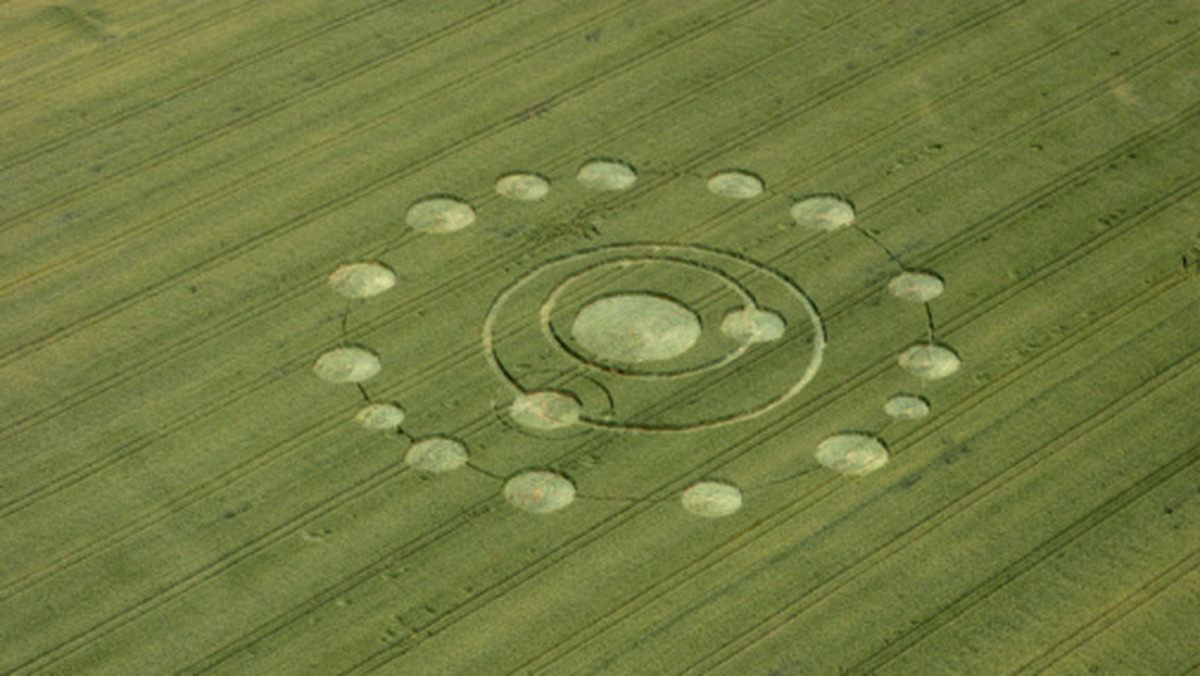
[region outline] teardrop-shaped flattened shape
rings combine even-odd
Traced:
[[[404,460],[407,464],[415,469],[432,473],[442,473],[457,469],[465,465],[468,459],[468,455],[465,445],[458,440],[446,437],[432,437],[415,441],[406,452]]]
[[[630,293],[603,297],[586,304],[576,316],[572,325],[572,334],[580,344],[598,358],[611,362],[637,363],[669,359],[683,354],[696,344],[702,333],[700,320],[689,308],[675,301],[658,295],[643,293]]]
[[[620,160],[606,159],[595,159],[584,163],[577,172],[577,179],[581,184],[590,189],[602,191],[619,191],[627,189],[637,181],[637,171],[629,164]]]
[[[847,433],[831,436],[818,445],[815,455],[817,461],[824,466],[850,476],[861,476],[877,470],[888,462],[888,452],[883,443],[875,437],[856,433]]]
[[[582,407],[581,403],[575,396],[564,392],[545,390],[518,395],[509,408],[509,415],[517,423],[528,428],[546,430],[568,427],[579,421]]]
[[[759,177],[751,173],[739,170],[727,170],[716,173],[709,177],[707,184],[708,191],[716,195],[736,199],[748,199],[756,197],[762,194],[765,188],[764,181]]]
[[[742,308],[728,313],[722,321],[721,330],[725,335],[740,343],[749,344],[771,342],[781,339],[785,333],[786,327],[784,319],[779,315],[773,312],[756,308]]]
[[[330,350],[322,354],[314,364],[313,369],[317,376],[329,382],[336,383],[355,383],[364,381],[376,375],[381,369],[380,357],[375,353],[365,348],[352,346],[347,346]]]
[[[837,230],[851,225],[855,217],[855,209],[849,202],[837,196],[831,195],[816,195],[799,200],[791,206],[790,213],[795,222],[799,225],[825,231]]]
[[[888,399],[884,406],[885,413],[895,419],[900,420],[910,420],[922,418],[930,413],[930,402],[924,398],[916,395],[899,394]]]
[[[424,198],[414,203],[408,210],[405,217],[406,223],[416,231],[432,233],[447,233],[457,231],[467,227],[475,221],[476,216],[474,208],[464,200],[456,197],[439,195]]]
[[[503,495],[506,501],[517,508],[534,513],[548,513],[564,508],[574,500],[576,492],[575,484],[563,475],[549,470],[529,470],[516,475],[507,481],[503,489]]]
[[[332,289],[340,295],[351,298],[368,298],[382,293],[394,287],[397,278],[395,272],[386,265],[376,262],[362,262],[347,264],[340,266],[329,275],[328,279]]]
[[[708,518],[717,518],[730,515],[740,510],[743,503],[743,495],[739,488],[727,483],[714,481],[700,481],[685,489],[681,495],[681,502],[684,509],[693,514]]]
[[[957,372],[961,365],[961,358],[951,349],[943,345],[932,343],[916,343],[908,347],[899,354],[898,361],[901,367],[913,375],[923,379],[932,380],[943,378],[951,375]]]
[[[891,294],[899,298],[916,302],[927,302],[941,295],[945,287],[944,281],[938,276],[932,273],[919,271],[905,271],[892,279],[888,285],[888,289]]]
[[[494,187],[497,194],[507,198],[522,201],[532,201],[544,198],[550,191],[550,181],[541,175],[525,172],[514,172],[502,176],[497,179]]]
[[[376,430],[394,430],[402,424],[405,418],[405,411],[395,404],[390,402],[380,402],[369,404],[358,411],[355,416],[355,420],[365,428]]]

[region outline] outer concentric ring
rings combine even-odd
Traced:
[[[704,268],[720,268],[689,260],[687,256],[714,259],[725,265],[738,265],[767,280],[781,290],[807,314],[812,331],[811,356],[805,366],[797,371],[797,378],[782,392],[754,408],[713,417],[689,424],[660,424],[581,416],[579,422],[593,427],[614,430],[665,432],[702,430],[742,422],[764,415],[794,397],[814,378],[821,364],[826,343],[824,326],[817,308],[799,286],[779,272],[734,253],[697,245],[643,243],[610,245],[576,252],[549,260],[535,267],[507,287],[497,296],[485,318],[482,329],[482,341],[486,359],[493,369],[513,390],[515,395],[524,394],[529,391],[503,362],[497,350],[496,328],[499,318],[514,295],[542,276],[557,270],[568,269],[597,256],[606,258],[598,264],[584,265],[582,269],[587,270],[599,266],[615,265],[618,261],[660,259],[691,264]],[[543,326],[543,336],[555,344],[553,333]],[[539,317],[529,320],[544,322],[549,313],[539,311]],[[753,299],[755,295],[747,291],[747,297]],[[733,279],[731,274],[722,273],[726,278]]]

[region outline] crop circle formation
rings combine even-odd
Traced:
[[[506,393],[495,415],[532,438],[563,438],[591,430],[603,433],[694,433],[753,420],[795,398],[818,374],[827,345],[826,328],[815,304],[798,284],[781,272],[742,255],[697,244],[646,242],[597,246],[542,261],[519,275],[498,292],[479,329],[485,357]],[[414,470],[435,475],[467,467],[502,482],[499,494],[512,507],[534,514],[558,512],[580,497],[575,481],[551,467],[528,468],[503,479],[472,464],[468,441],[449,433],[413,438],[401,428],[409,417],[401,402],[372,400],[362,384],[382,371],[384,359],[368,346],[340,343],[316,357],[312,371],[325,382],[355,385],[367,402],[353,417],[363,429],[396,432],[410,440],[402,460]],[[930,302],[945,293],[945,280],[932,271],[904,268],[887,282],[885,292],[902,301],[924,306],[928,324],[927,338],[906,345],[895,354],[898,367],[922,384],[955,375],[963,364],[957,351],[935,339]],[[880,470],[891,460],[886,443],[873,432],[833,432],[810,451],[817,465],[855,478]],[[442,236],[466,230],[477,222],[476,206],[456,195],[436,193],[412,202],[403,220],[415,232]],[[837,193],[821,193],[794,199],[787,212],[794,226],[831,236],[842,230],[857,230],[855,205]],[[380,260],[343,263],[328,275],[329,288],[352,303],[367,302],[398,285],[396,270]],[[744,489],[726,481],[696,480],[679,493],[682,510],[703,518],[727,517],[743,509]],[[596,158],[580,164],[574,176],[579,186],[599,193],[629,190],[639,179],[634,165],[616,158]],[[712,195],[732,200],[752,200],[768,193],[765,180],[748,170],[730,169],[709,174],[704,186]],[[529,170],[500,174],[491,187],[499,198],[516,202],[542,201],[551,195],[551,178]],[[898,392],[882,403],[882,410],[893,422],[914,421],[931,414],[931,401],[921,394]],[[864,230],[870,243],[883,246]]]

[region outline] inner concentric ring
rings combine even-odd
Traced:
[[[564,277],[549,294],[539,309],[541,327],[546,339],[586,368],[629,377],[666,378],[693,376],[715,368],[721,368],[742,355],[748,347],[717,331],[707,330],[720,325],[724,312],[756,307],[755,297],[735,279],[721,271],[689,260],[668,256],[610,259],[589,265]],[[670,339],[685,337],[661,331],[651,338],[666,339],[664,359],[625,360],[612,358],[633,345],[603,345],[590,349],[576,332],[580,316],[587,319],[587,311],[606,302],[610,297],[642,302],[613,304],[610,309],[643,309],[642,316],[628,317],[622,329],[637,331],[639,320],[653,329],[656,322],[663,328],[669,328],[676,321],[685,325],[686,315],[675,321],[668,313],[674,305],[682,307],[695,317],[701,331],[694,343],[670,358],[671,348],[680,345]],[[603,287],[604,281],[599,282],[602,292],[575,287],[597,285],[596,277],[603,272],[619,272],[613,287]],[[630,280],[630,273],[651,265],[667,269],[668,275],[660,277],[639,275]],[[706,285],[716,282],[716,288],[705,288],[698,281]],[[657,306],[646,297],[664,302]]]

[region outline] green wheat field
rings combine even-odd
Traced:
[[[1200,674],[1200,4],[1192,0],[599,0],[281,0],[0,0],[0,672],[18,674],[730,674]]]

